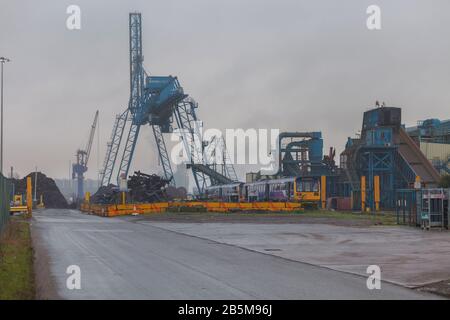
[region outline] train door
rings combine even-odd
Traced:
[[[294,197],[294,189],[295,181],[291,182],[288,182],[287,185],[287,197],[288,201],[291,201]]]

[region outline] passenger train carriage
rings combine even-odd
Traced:
[[[213,201],[236,202],[278,201],[281,202],[286,201],[301,202],[313,205],[317,205],[320,201],[320,178],[316,177],[294,177],[288,178],[258,181],[250,183],[237,183],[207,187],[205,195],[207,199]]]
[[[241,202],[241,193],[242,183],[234,183],[232,184],[220,185],[207,187],[206,190],[205,195],[208,200],[228,202]]]

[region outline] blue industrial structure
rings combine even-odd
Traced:
[[[429,119],[425,120],[419,121],[417,127],[412,127],[407,129],[408,134],[417,142],[424,141],[428,142],[439,143],[450,144],[450,120],[442,121],[438,119]]]
[[[326,176],[326,192],[329,197],[336,196],[338,191],[337,186],[338,174],[335,162],[335,149],[331,147],[328,155],[323,155],[323,140],[321,132],[284,132],[279,135],[278,141],[279,159],[279,170],[275,177],[309,177],[318,179],[322,176]]]
[[[117,117],[113,129],[111,140],[108,144],[102,174],[101,185],[110,184],[126,127],[129,127],[116,178],[127,177],[132,161],[141,126],[149,124],[152,128],[165,177],[174,187],[175,183],[169,156],[163,134],[173,132],[174,117],[177,126],[180,131],[186,152],[189,158],[189,166],[192,170],[194,179],[198,192],[202,193],[206,186],[219,183],[228,183],[238,180],[229,159],[221,165],[228,170],[219,172],[213,163],[209,163],[203,155],[207,144],[202,139],[201,129],[198,125],[199,121],[196,114],[197,103],[185,93],[177,78],[172,76],[148,76],[143,67],[141,13],[131,13],[129,23],[130,51],[130,98],[127,110]]]
[[[290,178],[294,177],[299,178],[304,178],[319,181],[323,175],[326,177],[326,192],[328,196],[338,196],[338,190],[337,185],[339,176],[338,169],[335,163],[335,149],[331,147],[328,155],[323,155],[323,140],[321,132],[281,132],[278,137],[278,169],[275,175],[266,175],[261,172],[251,173],[247,174],[247,182],[266,180]]]
[[[77,199],[79,200],[84,197],[84,173],[87,172],[88,168],[87,166],[89,158],[95,132],[98,121],[98,117],[99,111],[96,111],[93,123],[90,132],[87,144],[85,148],[77,150],[76,158],[76,162],[72,166],[72,179],[77,179]]]
[[[277,175],[279,177],[306,176],[314,176],[319,177],[323,175],[331,175],[334,171],[334,152],[332,149],[329,156],[332,163],[328,163],[324,161],[323,152],[323,141],[321,132],[282,132],[278,138],[279,162],[279,169]]]
[[[412,187],[418,176],[424,186],[435,186],[439,180],[439,175],[414,142],[406,133],[401,124],[401,108],[383,107],[373,109],[364,113],[363,123],[360,138],[348,140],[345,151],[341,154],[341,168],[343,172],[341,176],[341,195],[354,196],[354,208],[360,205],[361,186],[360,182],[361,176],[366,176],[366,205],[374,210],[374,176],[380,176],[380,207],[387,209],[395,208],[395,190]]]

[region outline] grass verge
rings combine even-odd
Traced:
[[[306,211],[292,212],[231,212],[227,213],[209,212],[172,212],[144,214],[143,218],[151,221],[174,222],[220,222],[249,223],[321,223],[348,226],[392,226],[397,224],[395,214],[388,212],[366,213],[342,211],[314,210],[304,210]]]
[[[0,300],[29,300],[34,299],[34,294],[33,255],[29,222],[23,217],[19,216],[12,217],[0,237]]]
[[[339,211],[317,210],[313,211],[306,211],[302,214],[306,217],[317,218],[329,218],[347,220],[367,220],[373,222],[374,224],[387,225],[397,225],[396,215],[393,213],[382,212],[364,213],[359,212]]]

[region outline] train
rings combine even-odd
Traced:
[[[316,206],[320,203],[321,199],[320,177],[291,177],[287,178],[264,180],[247,183],[239,183],[239,182],[228,184],[211,186],[205,189],[205,200],[210,201],[235,202],[260,202],[264,201],[283,202],[301,202],[307,205]]]

